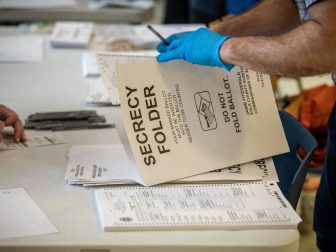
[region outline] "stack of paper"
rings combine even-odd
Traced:
[[[154,6],[154,1],[152,0],[105,0],[91,0],[89,3],[89,8],[95,9],[107,7],[124,7],[131,8],[144,9],[148,9]]]
[[[68,163],[65,178],[68,184],[80,184],[84,186],[108,185],[129,184],[136,184],[137,182],[131,179],[137,176],[137,172],[136,165],[128,155],[124,149],[128,147],[119,144],[113,145],[76,145],[71,147],[68,156]],[[278,179],[272,158],[267,158],[244,164],[229,167],[202,174],[189,177],[173,181],[170,183],[220,183],[250,181],[256,181],[260,180],[267,181],[278,181]],[[124,177],[125,171],[130,175]]]
[[[138,49],[144,49],[153,48],[160,42],[159,38],[155,35],[148,29],[146,25],[110,25],[106,26],[98,27],[93,41],[96,44],[100,44],[113,43],[122,41],[126,41],[130,43]],[[176,24],[172,25],[152,25],[163,37],[167,37],[175,33],[190,31],[192,31],[204,26],[204,24]]]
[[[40,62],[43,58],[43,37],[39,36],[15,36],[13,37],[9,36],[7,37],[0,37],[0,62]]]
[[[90,22],[56,22],[49,40],[52,47],[58,47],[81,48],[86,47],[90,40],[92,32],[93,32],[94,24]]]
[[[83,76],[86,77],[96,77],[100,76],[100,74],[96,58],[95,52],[88,51],[82,53],[82,68]]]
[[[97,105],[112,105],[111,101],[116,99],[116,98],[110,95],[107,91],[103,82],[101,78],[95,78],[93,79],[88,79],[88,93],[85,102]]]
[[[0,8],[17,9],[35,9],[46,8],[50,9],[51,8],[75,7],[79,4],[74,0],[1,0],[0,3]]]
[[[122,230],[146,230],[199,229],[251,229],[296,228],[301,219],[283,195],[275,182],[255,182],[253,183],[200,185],[184,185],[145,187],[118,187],[95,190],[97,209],[101,225],[105,231]]]

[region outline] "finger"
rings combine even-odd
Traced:
[[[14,141],[15,143],[19,143],[21,141],[25,141],[22,139],[25,139],[24,129],[22,124],[21,120],[18,119],[14,124],[13,126],[14,130]]]
[[[156,48],[158,52],[163,53],[161,52],[166,52],[167,48],[169,44],[168,45],[163,42],[160,42],[157,46]]]
[[[179,39],[189,33],[191,32],[179,32],[181,33],[176,33],[171,35],[166,38],[166,41],[169,43],[173,42],[174,40]]]
[[[3,121],[6,126],[9,126],[14,124],[19,118],[17,114],[13,111],[9,109],[4,113],[2,114],[5,116],[5,120]]]
[[[179,49],[175,49],[175,50],[168,51],[160,54],[157,56],[156,57],[157,61],[160,62],[165,62],[176,59],[182,59],[181,54]]]
[[[4,129],[5,125],[1,120],[0,123],[0,132]]]

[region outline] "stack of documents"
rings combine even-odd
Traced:
[[[30,36],[12,36],[0,37],[0,62],[38,62],[42,61],[43,57],[43,41],[44,43],[43,37],[39,36],[34,36],[28,35]]]
[[[107,7],[124,7],[131,8],[144,9],[148,9],[154,6],[154,1],[152,0],[105,0],[91,0],[89,3],[89,8],[93,9],[97,9]]]
[[[133,178],[137,176],[137,172],[136,165],[128,155],[125,150],[129,146],[124,146],[120,144],[112,145],[76,145],[72,146],[68,154],[68,163],[65,178],[68,184],[73,184],[87,186],[109,185],[132,184],[138,184]],[[173,181],[169,181],[172,183],[223,183],[233,182],[256,181],[278,181],[278,179],[272,158],[267,158],[248,163],[215,170],[213,171]],[[126,170],[129,174],[127,177],[123,175]]]
[[[253,183],[200,185],[181,185],[146,187],[118,187],[99,189],[95,191],[95,196],[98,214],[102,228],[106,231],[121,230],[135,230],[210,229],[249,229],[296,228],[301,219],[283,195],[275,182],[255,182]]]
[[[72,48],[86,48],[91,38],[92,32],[93,32],[94,24],[90,22],[56,22],[49,40],[51,46],[55,47]]]
[[[93,40],[94,44],[107,44],[116,43],[122,41],[126,41],[132,44],[137,50],[144,49],[153,49],[160,42],[159,38],[155,35],[148,29],[146,25],[110,25],[98,27],[95,31],[95,36]],[[167,37],[175,33],[190,31],[192,31],[204,26],[204,24],[176,24],[172,25],[171,24],[167,25],[153,25],[156,30],[164,37]]]
[[[1,0],[0,3],[0,8],[15,9],[38,9],[49,8],[47,9],[54,8],[64,8],[75,7],[78,5],[77,1],[73,0]]]

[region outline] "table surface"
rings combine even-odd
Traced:
[[[210,251],[298,251],[299,243],[299,234],[297,229],[269,230],[246,230],[236,231],[220,230],[168,231],[104,232],[99,225],[94,202],[94,190],[76,186],[67,185],[64,179],[67,162],[67,153],[71,145],[80,144],[112,144],[121,142],[118,136],[117,128],[109,129],[71,131],[61,132],[70,144],[13,151],[0,151],[0,189],[20,187],[24,188],[57,228],[60,233],[0,240],[0,251],[35,251],[101,251],[181,251],[185,252]],[[68,49],[46,49],[43,63],[22,63],[18,64],[0,63],[1,88],[0,93],[0,102],[7,105],[19,113],[22,119],[35,112],[73,110],[88,108],[83,101],[87,91],[87,86],[81,72],[81,56],[82,50]],[[119,107],[102,107],[96,108],[100,114],[104,114],[109,122],[114,122],[118,128],[123,127],[121,119],[121,112]],[[27,131],[28,135],[37,132]]]
[[[97,9],[88,9],[88,0],[77,0],[78,6],[66,8],[45,8],[13,9],[0,9],[0,21],[56,21],[60,20],[75,21],[108,22],[121,23],[139,23],[151,19],[154,14],[154,6],[147,9],[141,9],[121,7],[109,7]]]

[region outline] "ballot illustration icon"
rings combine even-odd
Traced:
[[[215,129],[217,128],[217,124],[216,119],[214,113],[213,105],[211,101],[210,93],[207,91],[202,91],[204,92],[199,92],[195,93],[194,97],[198,114],[199,119],[202,130],[206,131]]]

